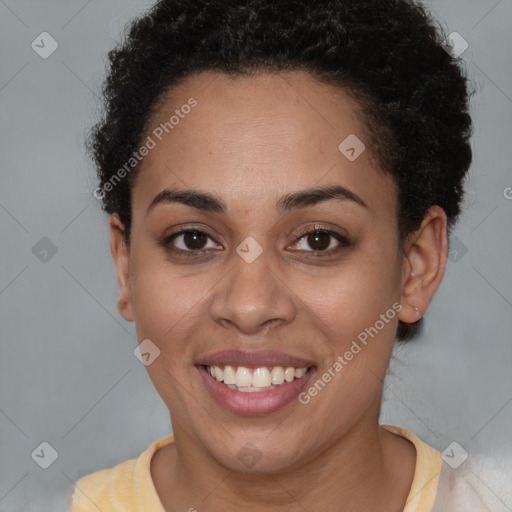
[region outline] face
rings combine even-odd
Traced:
[[[120,311],[126,319],[135,321],[139,342],[149,339],[161,351],[146,370],[170,411],[177,444],[190,442],[209,458],[235,471],[276,471],[303,464],[348,434],[375,424],[378,417],[383,378],[388,365],[398,322],[404,272],[411,272],[399,246],[397,223],[397,194],[392,179],[381,171],[373,154],[355,102],[344,91],[321,83],[309,75],[298,71],[231,78],[222,74],[200,73],[174,88],[152,117],[146,134],[156,143],[144,159],[131,191],[133,212],[129,253],[116,261],[121,284]],[[259,463],[251,469],[242,456],[256,452]],[[225,383],[210,375],[208,366],[218,366],[217,374]],[[171,128],[160,128],[177,111]],[[356,159],[361,147],[354,135],[367,147]],[[120,241],[113,232],[113,244]]]

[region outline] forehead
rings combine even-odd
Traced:
[[[358,112],[358,104],[340,89],[322,83],[305,72],[295,71],[269,74],[263,73],[243,77],[209,72],[204,72],[187,79],[164,96],[149,121],[144,138],[150,137],[155,145],[144,158],[134,188],[134,203],[148,205],[156,194],[166,187],[209,190],[220,196],[237,197],[242,201],[260,203],[274,191],[276,196],[293,190],[320,185],[336,184],[357,189],[365,196],[375,187],[392,187],[391,180],[380,170],[377,160],[370,148],[366,129]],[[366,147],[356,160],[347,158],[346,149],[361,151],[365,142]]]

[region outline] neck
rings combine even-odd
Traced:
[[[375,510],[396,512],[403,510],[413,479],[415,464],[415,448],[410,442],[379,427],[375,416],[372,422],[363,419],[355,425],[342,437],[327,443],[325,449],[300,466],[276,472],[244,473],[234,472],[218,463],[193,439],[179,425],[175,425],[175,443],[167,446],[167,452],[153,456],[151,469],[156,488],[166,512],[185,510],[237,512],[241,509],[251,512],[261,511],[263,506],[269,512],[286,510],[295,511],[313,510],[338,511],[343,510],[358,511]]]

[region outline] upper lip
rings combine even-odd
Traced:
[[[306,359],[281,352],[272,350],[264,350],[251,352],[238,350],[223,350],[200,356],[194,363],[198,365],[213,366],[229,365],[232,366],[257,367],[290,366],[298,368],[314,366],[314,362]]]

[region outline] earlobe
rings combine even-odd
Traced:
[[[442,280],[446,266],[448,253],[447,218],[443,209],[437,206],[430,208],[424,218],[420,228],[409,237],[405,250],[403,266],[401,303],[403,307],[398,318],[405,323],[414,323],[421,319],[428,308],[434,294],[438,288]]]
[[[120,290],[117,302],[118,309],[123,318],[128,321],[134,321],[130,290],[130,258],[129,249],[125,235],[125,228],[118,215],[114,213],[111,215],[109,223],[111,239],[110,244],[111,252],[116,268],[119,286]]]

